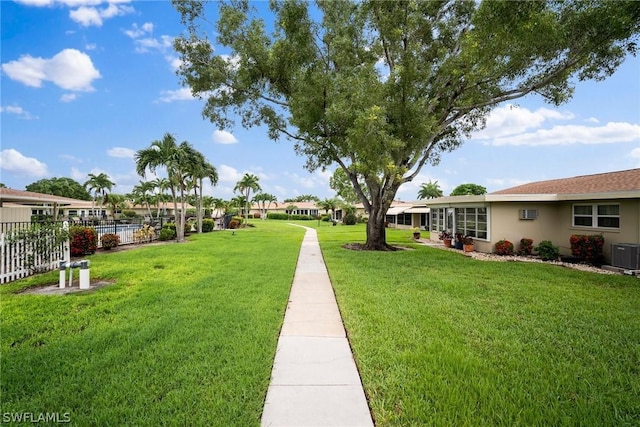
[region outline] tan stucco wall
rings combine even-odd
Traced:
[[[476,249],[485,252],[491,252],[495,250],[495,243],[503,239],[511,241],[517,250],[520,239],[525,237],[533,239],[535,246],[543,240],[549,240],[560,249],[562,255],[571,255],[569,237],[574,234],[590,235],[595,234],[602,234],[605,240],[604,253],[606,259],[610,261],[611,244],[618,243],[640,243],[640,199],[623,199],[619,200],[596,201],[592,203],[608,203],[620,205],[620,229],[615,230],[604,228],[572,227],[572,209],[574,202],[504,203],[492,203],[490,210],[490,243],[477,242]],[[538,217],[534,220],[519,220],[519,209],[538,209]],[[589,203],[592,201],[579,201],[578,203]]]
[[[0,222],[31,222],[31,207],[0,207]]]

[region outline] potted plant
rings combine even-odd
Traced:
[[[439,240],[443,241],[445,247],[450,247],[452,246],[452,242],[453,236],[452,232],[448,230],[443,230],[439,235]]]
[[[413,234],[413,238],[417,240],[418,239],[420,239],[421,235],[419,227],[413,227],[411,230]]]
[[[474,250],[474,241],[472,237],[466,235],[462,237],[463,249],[464,252],[473,252]]]
[[[463,249],[463,243],[464,235],[461,233],[456,233],[455,236],[455,242],[454,244],[456,249],[461,250]]]

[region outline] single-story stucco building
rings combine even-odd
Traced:
[[[496,242],[505,239],[511,241],[516,248],[523,237],[533,239],[534,246],[543,240],[548,240],[560,248],[561,255],[571,255],[569,237],[574,234],[587,235],[600,234],[605,238],[604,257],[610,263],[612,244],[640,245],[640,168],[629,170],[534,182],[479,196],[452,196],[420,201],[421,205],[431,207],[431,240],[437,240],[440,231],[447,230],[473,236],[476,250],[483,252],[494,252]]]

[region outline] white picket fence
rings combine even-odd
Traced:
[[[32,239],[17,239],[11,238],[11,231],[0,233],[0,283],[5,284],[38,273],[58,269],[60,260],[70,260],[70,245],[68,240],[61,244],[56,245],[52,230],[43,230],[39,236],[37,242]],[[46,246],[45,252],[41,249]]]

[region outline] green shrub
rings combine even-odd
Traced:
[[[267,219],[282,220],[287,220],[289,219],[289,215],[282,213],[267,213]]]
[[[357,218],[355,214],[350,212],[351,213],[347,213],[343,218],[343,224],[346,225],[355,225],[357,222]]]
[[[120,239],[118,235],[111,233],[107,233],[109,234],[105,234],[100,237],[100,241],[103,249],[108,250],[118,246],[120,243]]]
[[[588,263],[596,265],[602,265],[604,261],[603,251],[604,241],[604,237],[601,235],[572,235],[570,238],[571,250],[574,257],[582,258]]]
[[[268,213],[267,216],[268,219],[281,220],[317,220],[317,216],[305,215],[291,215],[284,213]],[[327,221],[329,220],[328,218]]]
[[[559,249],[557,246],[553,245],[551,241],[547,240],[542,240],[535,250],[538,254],[542,260],[557,260],[559,256]]]
[[[177,233],[176,224],[173,222],[168,222],[164,224],[163,223],[162,229],[168,229],[173,231],[174,235],[178,234]]]
[[[321,218],[322,221],[326,222],[330,221],[331,218],[330,215],[327,214],[323,214]]]
[[[140,216],[134,211],[130,210],[129,210],[122,210],[120,214],[120,217],[123,218],[136,218]]]
[[[499,240],[495,245],[495,253],[498,255],[506,256],[511,255],[513,255],[514,251],[514,246],[510,241],[506,240]]]
[[[529,238],[521,238],[520,243],[518,251],[518,255],[523,256],[528,256],[532,255],[533,249],[533,240]]]
[[[215,221],[212,219],[206,218],[208,219],[203,219],[202,224],[202,231],[205,232],[210,232],[214,230],[215,226]]]
[[[92,227],[78,226],[71,226],[69,229],[71,246],[70,250],[71,252],[71,256],[80,256],[88,254],[93,254],[96,252],[98,240],[98,235],[96,229]]]
[[[172,240],[176,237],[176,233],[175,229],[169,228],[170,227],[164,228],[164,227],[160,230],[158,239],[162,241]]]

